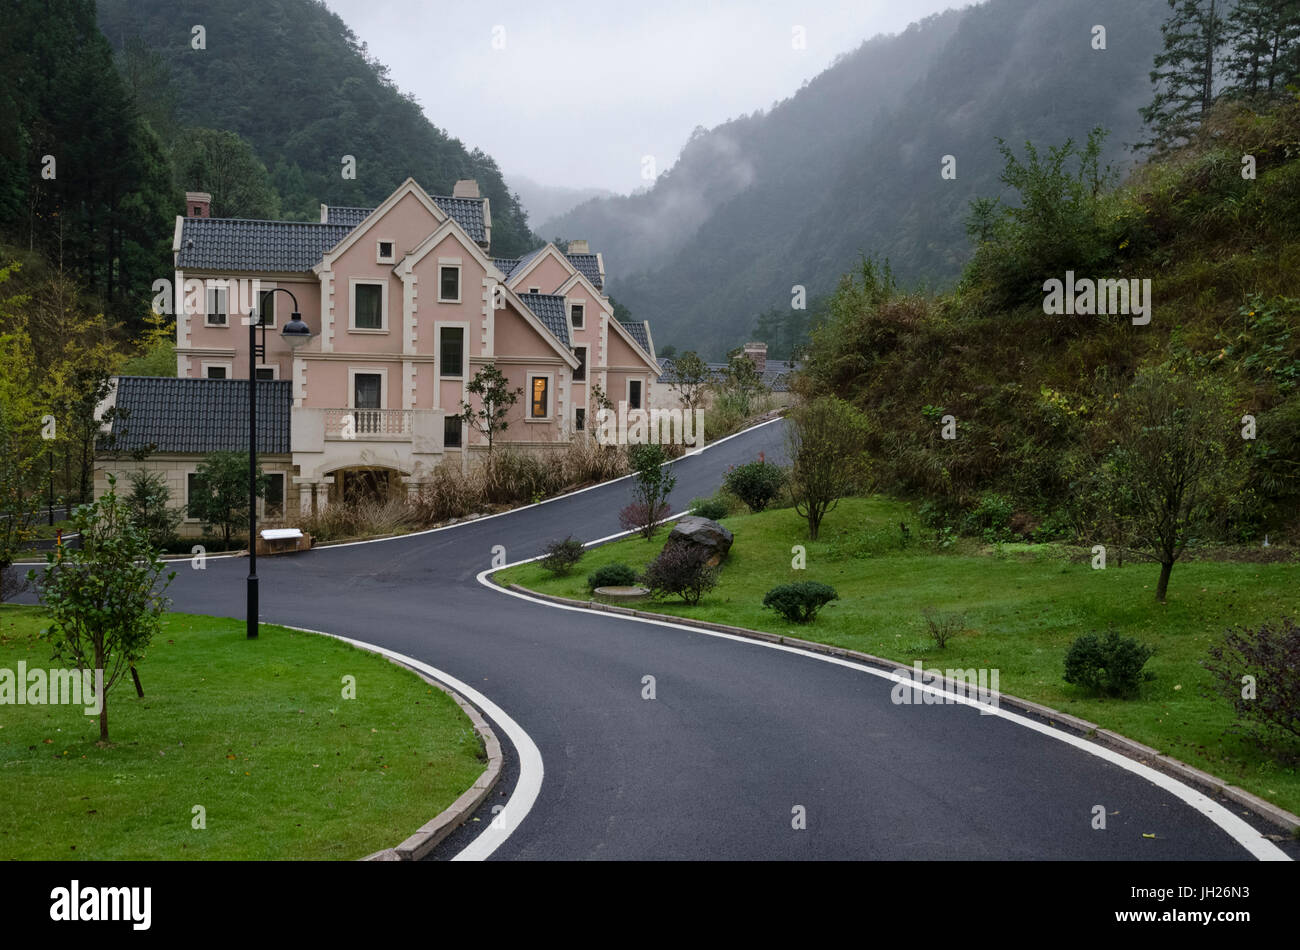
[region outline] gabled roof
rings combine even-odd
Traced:
[[[508,279],[513,269],[519,266],[520,259],[503,259],[493,258],[491,262],[500,270],[504,277]]]
[[[431,195],[429,197],[448,215],[456,220],[476,243],[482,244],[487,242],[484,211],[486,198],[471,198]],[[339,207],[327,206],[327,223],[346,225],[353,229],[373,212],[374,208]]]
[[[565,298],[561,295],[522,293],[517,295],[551,333],[566,347],[572,349],[568,317],[565,304]]]
[[[524,255],[515,262],[515,266],[512,269],[512,273],[519,273],[528,266],[531,262],[545,251],[547,246],[544,246],[528,253]]]
[[[624,322],[620,321],[622,325],[636,341],[647,353],[651,352],[649,338],[648,327],[645,321]]]
[[[207,453],[217,451],[248,451],[248,380],[124,376],[116,379],[115,413],[109,439],[100,441],[100,450],[134,451],[146,449],[166,453]],[[289,454],[292,383],[288,380],[260,380],[257,384],[258,453]]]
[[[570,263],[590,281],[596,289],[603,290],[603,278],[597,253],[587,253],[585,254],[567,254],[566,256]]]
[[[176,265],[181,270],[195,269],[234,272],[309,272],[321,259],[324,253],[333,247],[353,229],[348,225],[227,218],[185,218],[182,223]]]

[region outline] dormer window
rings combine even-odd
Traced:
[[[394,242],[381,240],[377,242],[377,263],[394,263]]]

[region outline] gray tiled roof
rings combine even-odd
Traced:
[[[184,218],[177,263],[179,269],[204,269],[231,272],[309,272],[321,259],[324,253],[332,248],[353,229],[348,225],[224,218]]]
[[[520,298],[556,338],[567,348],[572,348],[565,299],[562,295],[519,293]]]
[[[650,353],[650,347],[647,324],[643,321],[627,322],[620,321],[623,328],[627,330],[630,336],[648,353]]]
[[[343,207],[327,206],[327,223],[345,225],[354,228],[373,212],[373,208]]]
[[[519,266],[519,259],[498,259],[494,258],[493,263],[504,275],[508,279],[513,269]]]
[[[516,263],[516,267],[512,269],[512,273],[516,273],[524,267],[545,250],[545,245],[522,256]]]
[[[217,451],[248,451],[248,380],[124,376],[117,378],[116,407],[118,412],[112,422],[111,441],[101,440],[100,448],[127,451],[146,449],[166,453],[207,453]],[[262,380],[257,383],[258,453],[288,454],[290,450],[291,381],[285,380]]]
[[[484,206],[485,198],[465,198],[441,196],[430,196],[436,204],[465,230],[473,241],[479,244],[487,244],[487,237],[484,216]]]
[[[598,290],[603,288],[603,279],[601,275],[597,255],[593,253],[586,254],[570,254],[566,255],[571,264],[591,282]]]
[[[790,375],[797,369],[797,364],[788,361],[768,359],[762,377],[764,384],[773,392],[788,392]],[[672,358],[662,358],[659,360],[663,373],[658,379],[659,383],[666,384],[672,381]],[[727,363],[711,362],[705,364],[714,380],[719,380],[724,376],[728,367]]]

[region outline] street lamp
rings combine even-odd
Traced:
[[[258,314],[256,320],[251,316],[245,318],[249,328],[250,371],[249,380],[249,560],[250,568],[247,580],[246,635],[250,640],[258,637],[258,581],[256,571],[257,430],[256,409],[256,371],[258,358],[266,359],[265,325],[263,309],[264,295],[258,302]],[[295,349],[311,337],[310,330],[301,318],[296,297],[290,290],[278,287],[265,293],[285,292],[293,300],[293,311],[282,332],[282,338]],[[260,324],[262,331],[262,341],[260,345],[256,343],[256,330]]]

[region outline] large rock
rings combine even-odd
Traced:
[[[685,544],[707,550],[710,555],[708,562],[709,566],[716,566],[728,553],[734,539],[732,532],[716,522],[699,516],[687,516],[676,521],[666,544]]]

